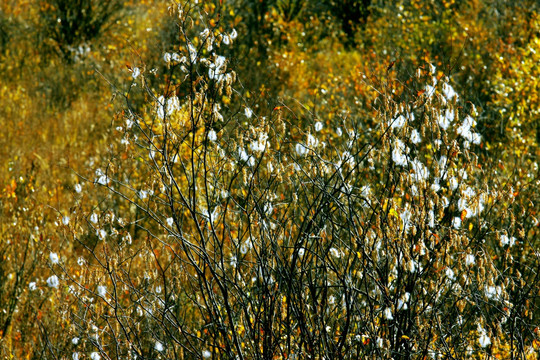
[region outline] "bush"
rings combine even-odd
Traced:
[[[176,52],[165,54],[167,81],[155,89],[137,86],[125,95],[127,109],[115,120],[121,143],[113,145],[119,159],[106,170],[97,171],[95,181],[127,203],[121,209],[75,216],[90,225],[90,231],[75,231],[73,238],[83,253],[76,275],[70,260],[53,268],[68,287],[73,341],[73,351],[91,353],[91,357],[184,358],[358,358],[363,356],[400,359],[434,357],[481,358],[506,352],[533,359],[531,343],[536,339],[534,327],[538,321],[537,294],[533,287],[540,265],[534,251],[538,224],[524,214],[513,188],[498,179],[490,167],[479,165],[477,152],[485,139],[475,130],[475,109],[464,112],[463,102],[445,79],[433,79],[436,68],[428,62],[418,69],[415,81],[424,90],[411,100],[395,82],[372,84],[376,90],[374,127],[366,131],[359,117],[299,121],[296,113],[286,105],[259,114],[235,87],[237,75],[219,53],[236,42],[236,30],[212,28],[201,6],[180,5],[174,9],[183,41]],[[131,93],[139,89],[148,100],[147,107],[131,107]],[[132,67],[133,83],[144,85],[147,73]],[[525,185],[518,191],[526,194],[533,189]],[[202,19],[197,26],[191,19]]]
[[[513,35],[503,23],[482,23],[489,9],[511,9],[498,2],[372,2],[364,23],[352,23],[354,39],[371,36],[354,46],[343,44],[336,4],[295,1],[238,2],[234,1],[188,1],[158,7],[151,1],[137,4],[136,18],[125,18],[93,44],[85,59],[51,57],[22,36],[3,56],[0,112],[6,129],[0,135],[0,203],[0,353],[2,357],[71,358],[218,359],[451,358],[536,358],[539,343],[538,275],[538,169],[534,130],[535,79],[523,75],[534,72],[535,14],[513,19],[511,11],[504,18],[525,26]],[[516,130],[510,136],[496,137],[492,131],[495,111]],[[523,65],[517,70],[495,59],[513,53]],[[466,35],[460,25],[474,26],[478,36],[458,49]],[[501,40],[488,59],[483,44],[487,41]],[[258,7],[259,17],[250,19],[249,6]],[[91,69],[97,69],[105,80],[101,86]],[[526,91],[533,95],[520,101]]]

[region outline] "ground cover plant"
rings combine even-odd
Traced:
[[[105,1],[7,1],[0,6],[0,115],[2,119],[0,185],[0,355],[5,358],[106,359],[537,359],[540,342],[539,172],[538,63],[540,24],[536,2],[472,1],[265,1]]]

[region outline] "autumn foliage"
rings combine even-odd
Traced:
[[[540,20],[536,1],[462,0],[361,1],[307,0],[125,1],[7,0],[0,5],[0,155],[0,357],[14,359],[537,359],[540,348],[540,185],[538,160],[540,137]]]

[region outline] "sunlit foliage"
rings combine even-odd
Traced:
[[[0,355],[4,358],[121,359],[487,359],[537,359],[540,345],[539,168],[540,110],[539,83],[540,25],[535,1],[307,1],[303,0],[129,1],[7,1],[0,3],[0,116],[4,130],[0,134]]]

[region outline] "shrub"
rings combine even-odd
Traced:
[[[3,55],[0,115],[5,129],[0,136],[0,282],[0,356],[85,359],[132,358],[318,359],[349,358],[516,358],[535,359],[539,343],[538,275],[538,169],[534,130],[534,75],[535,8],[522,17],[512,17],[524,5],[508,6],[502,2],[372,2],[365,24],[353,24],[355,40],[370,35],[356,46],[344,45],[329,2],[271,1],[256,3],[230,1],[187,1],[163,7],[146,0],[136,5],[136,18],[123,18],[115,29],[93,43],[87,57],[61,59],[43,51],[20,31]],[[10,10],[15,22],[34,35],[31,25],[39,9],[22,2]],[[509,11],[502,17],[510,22],[483,22],[494,9]],[[501,137],[492,131],[499,120],[516,130]],[[260,23],[249,25],[249,6],[260,7]],[[513,53],[523,66],[515,69],[499,59]],[[497,40],[497,48],[488,54],[483,42]],[[95,68],[105,80],[102,84],[92,76]],[[525,25],[513,33],[511,24]],[[248,34],[253,25],[261,32]]]
[[[237,75],[220,52],[227,46],[234,46],[236,30],[213,28],[202,6],[179,5],[173,9],[183,41],[176,52],[164,54],[168,73],[162,86],[154,89],[137,85],[125,95],[127,108],[115,120],[121,141],[112,148],[118,159],[105,170],[97,171],[94,181],[127,203],[117,210],[76,215],[91,228],[86,232],[71,224],[73,239],[83,252],[76,275],[69,262],[59,265],[60,282],[69,286],[69,304],[74,348],[64,350],[90,353],[92,357],[273,359],[278,358],[358,358],[362,356],[399,359],[433,357],[480,358],[503,352],[531,358],[538,314],[533,285],[540,265],[534,251],[538,223],[523,214],[512,187],[497,178],[489,166],[479,164],[477,152],[484,140],[476,129],[474,106],[466,113],[462,100],[445,78],[433,78],[437,68],[427,63],[417,70],[415,82],[424,89],[413,97],[401,96],[399,83],[391,81],[371,84],[376,90],[374,126],[366,130],[359,116],[319,120],[301,119],[287,104],[259,114],[235,87]],[[129,99],[138,88],[148,100],[147,106],[134,108]],[[132,67],[133,82],[144,85],[147,73]],[[526,194],[532,189],[525,185],[518,190]]]

